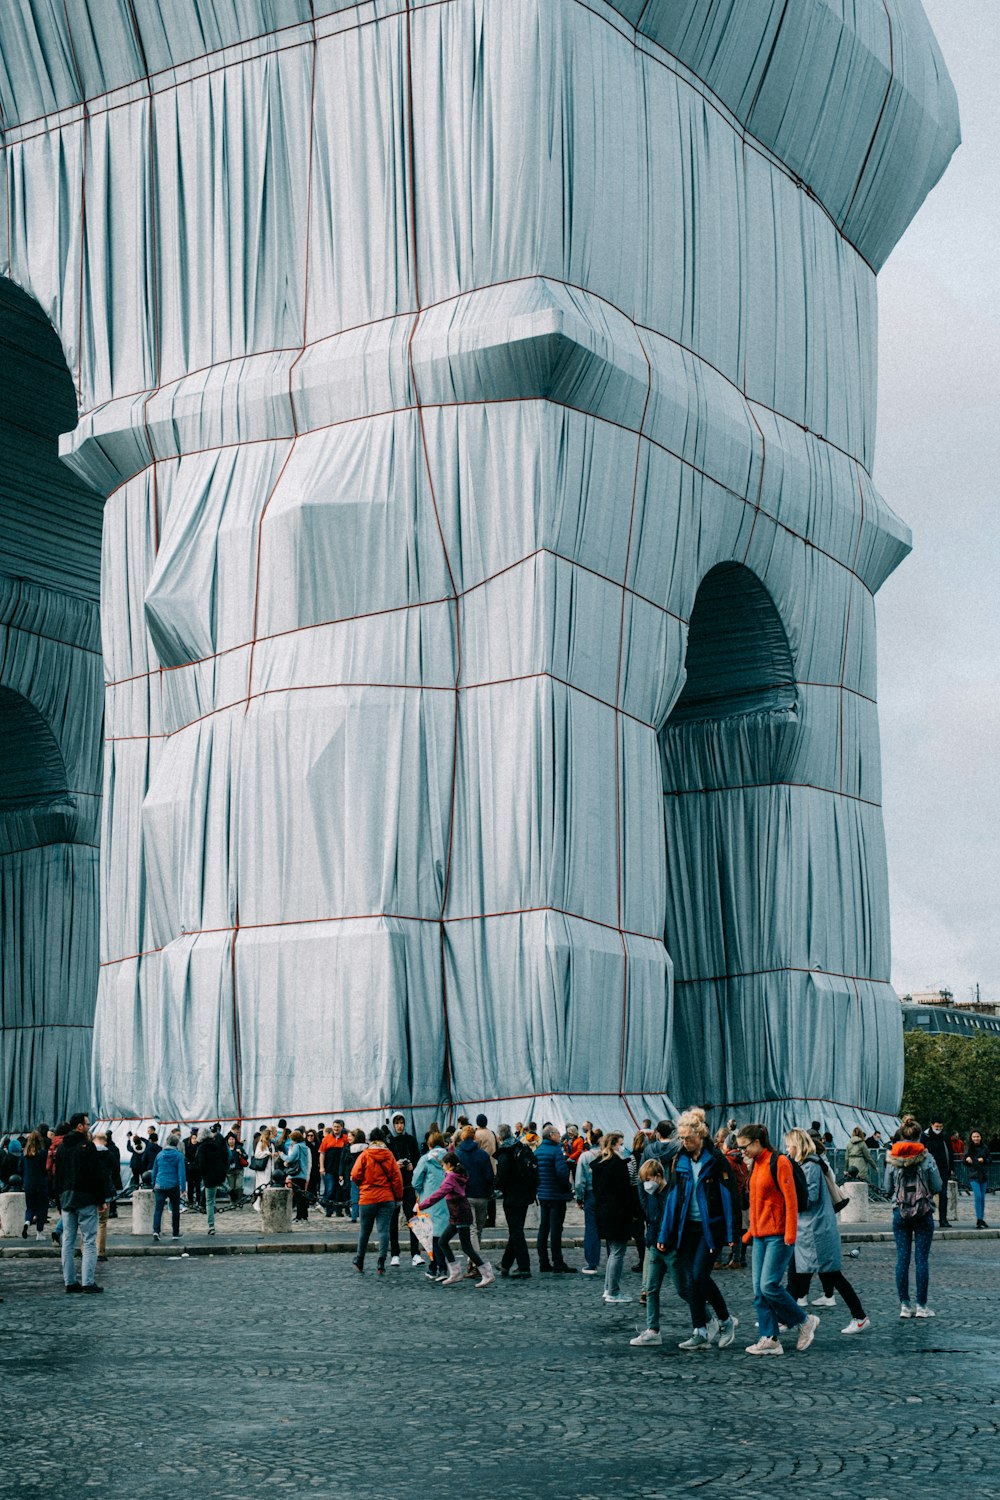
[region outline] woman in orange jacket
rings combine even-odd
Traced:
[[[749,1187],[749,1228],[743,1240],[752,1244],[753,1291],[760,1337],[745,1352],[755,1355],[780,1355],[784,1352],[778,1336],[780,1324],[798,1328],[797,1350],[804,1350],[812,1343],[819,1321],[818,1316],[803,1311],[782,1284],[792,1259],[797,1234],[798,1198],[792,1166],[788,1157],[773,1153],[766,1126],[750,1123],[737,1131],[737,1144],[751,1168]]]
[[[359,1231],[357,1251],[352,1263],[358,1272],[363,1272],[365,1256],[373,1227],[378,1224],[379,1240],[377,1271],[380,1276],[385,1274],[385,1264],[389,1249],[391,1219],[403,1197],[403,1181],[398,1164],[386,1145],[382,1130],[377,1127],[371,1132],[368,1147],[359,1154],[351,1171],[351,1179],[359,1188]]]

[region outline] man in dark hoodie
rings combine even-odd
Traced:
[[[665,1119],[657,1122],[653,1137],[642,1153],[642,1162],[658,1161],[663,1165],[665,1177],[669,1174],[670,1163],[679,1155],[680,1145],[673,1122]]]
[[[402,1211],[404,1219],[408,1221],[412,1216],[416,1202],[416,1195],[412,1186],[413,1172],[420,1155],[416,1138],[406,1131],[406,1120],[400,1112],[393,1116],[391,1130],[385,1143],[399,1166],[403,1184]],[[397,1205],[390,1222],[390,1266],[398,1266],[400,1253],[399,1236],[399,1205]],[[423,1264],[418,1239],[409,1231],[409,1247],[412,1266]]]
[[[99,1214],[106,1204],[106,1176],[97,1151],[90,1139],[88,1117],[84,1111],[71,1116],[68,1132],[57,1151],[55,1159],[55,1188],[62,1214],[62,1236],[61,1259],[66,1292],[100,1293],[104,1288],[95,1284]],[[78,1231],[83,1237],[81,1284],[76,1280],[75,1247]]]
[[[196,1159],[196,1168],[204,1189],[207,1220],[207,1231],[209,1235],[215,1235],[215,1219],[217,1190],[225,1183],[229,1171],[230,1161],[229,1148],[221,1134],[203,1127],[199,1132]]]
[[[538,1169],[532,1149],[513,1135],[509,1125],[500,1125],[497,1151],[496,1188],[502,1194],[504,1211],[510,1233],[501,1262],[500,1273],[503,1278],[524,1279],[531,1277],[530,1257],[524,1229],[527,1210],[535,1200],[538,1186]]]

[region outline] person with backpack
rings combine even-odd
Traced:
[[[783,1355],[783,1349],[778,1336],[780,1323],[798,1330],[796,1349],[803,1351],[812,1343],[820,1321],[817,1315],[804,1312],[782,1284],[792,1259],[797,1234],[799,1207],[808,1201],[808,1188],[800,1165],[773,1151],[766,1126],[755,1122],[738,1128],[737,1143],[751,1169],[749,1189],[749,1225],[743,1240],[752,1245],[752,1266],[754,1301],[758,1322],[759,1339],[745,1350],[748,1354],[766,1356]]]
[[[446,1201],[449,1214],[449,1223],[439,1240],[443,1261],[448,1267],[448,1276],[436,1278],[444,1285],[453,1285],[464,1279],[461,1263],[450,1248],[450,1242],[456,1233],[470,1265],[480,1272],[480,1279],[476,1284],[476,1289],[482,1289],[494,1283],[494,1275],[491,1264],[481,1257],[472,1239],[473,1212],[466,1193],[467,1175],[455,1152],[450,1150],[443,1157],[442,1164],[445,1168],[445,1176],[440,1186],[419,1204],[421,1210],[426,1211],[439,1201]]]
[[[738,1320],[730,1314],[724,1297],[711,1275],[717,1252],[724,1246],[731,1246],[739,1216],[736,1185],[725,1156],[711,1143],[702,1112],[682,1114],[676,1128],[682,1150],[670,1165],[657,1248],[661,1255],[676,1252],[687,1290],[687,1298],[692,1324],[692,1334],[677,1346],[686,1353],[710,1348],[707,1308],[710,1304],[719,1324],[719,1348],[729,1347],[734,1341]]]
[[[539,1178],[538,1167],[532,1149],[514,1136],[509,1125],[501,1124],[498,1135],[496,1186],[502,1197],[504,1214],[508,1225],[508,1238],[500,1263],[500,1274],[502,1278],[525,1279],[532,1277],[530,1257],[524,1228],[527,1211],[536,1198]]]
[[[942,1179],[936,1163],[921,1140],[921,1127],[912,1116],[906,1116],[900,1125],[899,1138],[887,1156],[885,1171],[885,1188],[893,1205],[893,1230],[896,1247],[896,1283],[900,1304],[900,1318],[929,1318],[935,1315],[927,1304],[929,1285],[929,1256],[934,1230],[934,1197],[942,1191]],[[909,1274],[911,1259],[915,1254],[916,1303],[915,1314],[909,1299]]]
[[[969,1133],[969,1144],[963,1159],[967,1171],[974,1202],[976,1217],[976,1227],[984,1229],[988,1227],[985,1217],[986,1192],[991,1155],[980,1129],[974,1127]]]
[[[792,1161],[799,1164],[806,1177],[808,1196],[806,1207],[799,1212],[797,1237],[788,1279],[789,1292],[804,1307],[813,1274],[819,1273],[823,1295],[812,1302],[813,1307],[835,1307],[834,1291],[840,1293],[851,1315],[851,1321],[840,1331],[846,1335],[855,1335],[870,1329],[870,1321],[854,1288],[843,1274],[840,1236],[827,1179],[829,1170],[823,1154],[816,1151],[812,1136],[801,1129],[793,1129],[785,1136],[785,1149]]]

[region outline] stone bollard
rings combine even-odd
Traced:
[[[958,1181],[953,1175],[947,1182],[947,1217],[950,1223],[958,1222],[959,1214],[960,1199]]]
[[[261,1195],[261,1229],[264,1234],[290,1233],[292,1228],[291,1214],[292,1204],[292,1190],[287,1188],[267,1187]]]
[[[21,1237],[25,1220],[26,1204],[25,1193],[18,1191],[8,1191],[0,1194],[0,1236],[7,1238]]]
[[[867,1181],[860,1179],[855,1181],[848,1180],[841,1184],[841,1191],[850,1199],[838,1216],[840,1224],[865,1222],[869,1216],[869,1190]]]
[[[154,1194],[152,1190],[146,1189],[136,1189],[131,1196],[132,1214],[131,1234],[136,1235],[144,1235],[151,1236],[153,1231]]]

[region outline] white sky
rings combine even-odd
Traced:
[[[882,588],[877,601],[884,801],[893,925],[893,981],[899,992],[948,985],[959,999],[968,999],[977,980],[985,998],[1000,998],[1000,473],[1000,0],[923,0],[958,93],[964,144],[879,276],[880,320],[879,418],[874,483],[914,532],[914,551]]]

